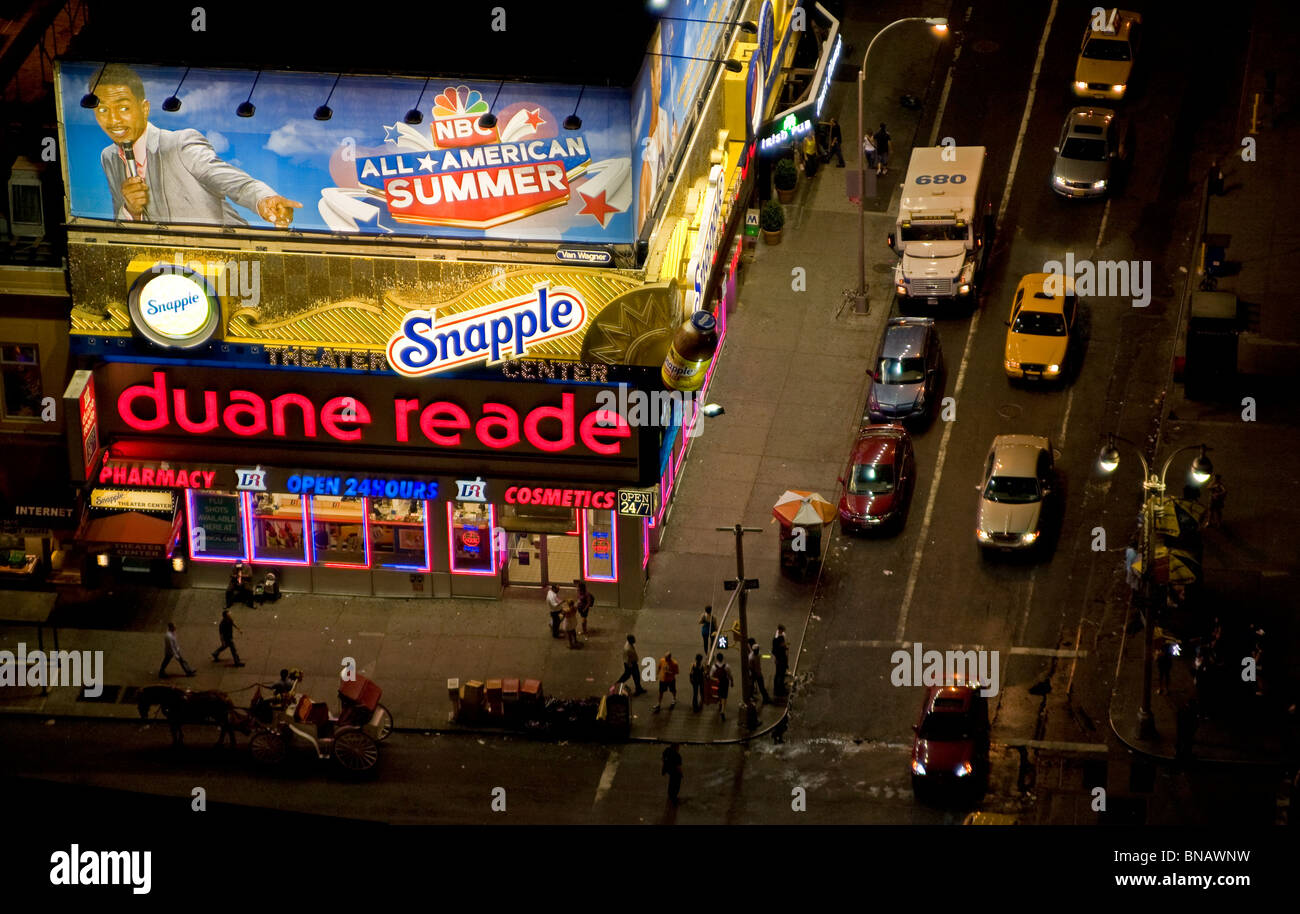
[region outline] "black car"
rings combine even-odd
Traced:
[[[933,318],[899,317],[888,321],[872,374],[873,381],[867,404],[867,421],[877,424],[927,418],[937,406],[942,390],[943,360],[938,332]]]

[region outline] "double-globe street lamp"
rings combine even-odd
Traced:
[[[1181,447],[1167,457],[1158,476],[1152,473],[1143,450],[1129,440],[1112,434],[1099,456],[1099,468],[1108,476],[1118,468],[1120,457],[1115,442],[1123,442],[1133,448],[1142,464],[1144,497],[1143,512],[1143,577],[1145,584],[1144,653],[1142,701],[1138,713],[1139,739],[1152,740],[1157,735],[1151,706],[1154,641],[1154,620],[1156,605],[1154,593],[1155,521],[1155,506],[1165,493],[1167,472],[1175,456],[1186,451],[1199,449],[1200,453],[1191,465],[1191,478],[1199,487],[1213,476],[1213,466],[1207,455],[1208,448],[1204,443]]]
[[[863,110],[863,100],[866,68],[871,49],[879,38],[895,26],[911,22],[923,22],[931,26],[936,34],[946,33],[949,21],[944,17],[905,17],[890,23],[874,36],[868,45],[858,77],[858,119],[859,194],[858,205],[859,227],[859,281],[855,296],[855,312],[867,313],[867,290],[865,266],[865,199],[866,157],[862,146],[866,134]]]

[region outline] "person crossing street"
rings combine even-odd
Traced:
[[[214,662],[219,661],[221,652],[229,648],[235,667],[242,667],[246,664],[241,662],[233,638],[234,631],[239,630],[242,634],[242,630],[237,626],[228,610],[224,610],[219,625],[220,646],[212,652],[212,658]]]

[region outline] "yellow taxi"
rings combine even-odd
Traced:
[[[1085,31],[1076,65],[1073,87],[1074,94],[1079,97],[1115,101],[1124,98],[1129,83],[1136,54],[1142,17],[1137,13],[1116,9],[1106,10],[1098,9],[1092,16]]]
[[[1073,279],[1060,274],[1034,273],[1022,277],[1013,299],[1005,344],[1004,367],[1008,378],[1030,380],[1055,380],[1063,375],[1076,316],[1077,301]]]

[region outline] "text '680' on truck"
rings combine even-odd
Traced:
[[[944,146],[913,149],[901,199],[895,232],[889,235],[888,242],[900,259],[895,269],[895,288],[900,299],[933,305],[947,300],[968,302],[974,307],[985,261],[986,234],[991,232],[991,211],[983,178],[986,148]]]

